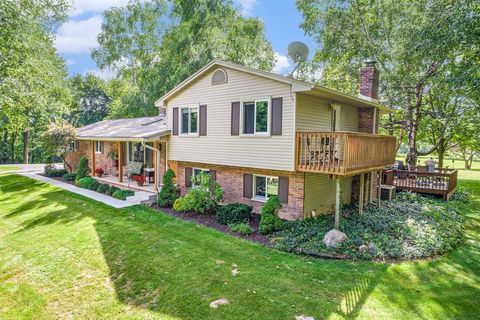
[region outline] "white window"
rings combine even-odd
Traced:
[[[145,164],[146,160],[146,156],[145,149],[141,143],[139,142],[127,142],[127,161],[144,162]]]
[[[269,121],[270,115],[269,100],[260,100],[258,101],[244,102],[242,108],[242,132],[244,135],[261,134],[265,135],[269,133]]]
[[[197,168],[193,168],[193,173],[192,173],[194,180],[193,185],[198,187],[198,185],[199,187],[201,182],[200,179],[200,174],[203,173],[209,174],[209,170],[207,169]]]
[[[95,141],[94,148],[96,153],[101,153],[101,142],[99,141]]]
[[[181,131],[180,131],[182,135],[190,135],[190,134],[194,135],[198,134],[198,119],[199,121],[198,112],[198,107],[194,106],[195,107],[185,107],[181,108]]]
[[[74,140],[76,141],[72,141],[70,144],[70,148],[73,152],[77,152],[78,150],[78,141]]]
[[[254,186],[254,198],[264,200],[268,200],[269,197],[274,195],[278,197],[278,191],[279,181],[278,177],[266,176],[259,176],[255,175],[253,180]]]

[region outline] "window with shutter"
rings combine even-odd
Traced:
[[[191,187],[192,168],[190,167],[185,167],[185,186],[187,187]]]
[[[207,105],[200,105],[199,122],[200,122],[199,127],[199,135],[202,136],[206,136],[207,134]]]
[[[244,174],[243,191],[243,196],[248,198],[252,198],[253,194],[252,190],[253,184],[253,175],[249,174]]]
[[[241,109],[242,131],[243,135],[269,135],[269,121],[270,115],[269,100],[259,100],[255,101],[244,102]]]
[[[272,101],[272,108],[271,127],[271,135],[282,135],[282,126],[283,98],[279,97],[280,98],[273,98]]]
[[[231,107],[231,135],[234,136],[238,136],[240,132],[239,127],[240,129],[240,102],[232,102]]]
[[[178,135],[178,108],[173,108],[172,111],[173,114],[172,119],[173,123],[172,124],[172,134],[174,135]]]

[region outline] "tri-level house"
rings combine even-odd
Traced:
[[[381,115],[393,111],[377,102],[379,75],[373,63],[368,64],[360,70],[360,97],[352,96],[314,84],[227,62],[214,60],[174,88],[155,102],[160,111],[158,117],[104,121],[77,129],[76,152],[72,153],[69,160],[75,167],[81,155],[87,155],[93,168],[101,166],[108,175],[102,179],[113,184],[132,187],[124,175],[127,161],[139,161],[147,163],[153,168],[153,180],[144,187],[154,192],[160,188],[162,175],[168,167],[175,171],[177,183],[183,195],[193,186],[191,177],[206,171],[224,188],[225,203],[240,202],[252,205],[257,213],[270,196],[277,195],[283,204],[280,215],[284,219],[299,219],[333,211],[341,203],[359,201],[361,205],[377,198],[381,169],[395,162],[395,137],[378,134],[378,120]],[[118,160],[114,161],[107,156],[118,153]],[[114,166],[118,161],[118,169]]]

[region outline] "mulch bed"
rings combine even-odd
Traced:
[[[51,179],[52,179],[63,182],[68,184],[75,185],[75,181],[67,181],[62,178],[64,177],[51,177]],[[42,173],[41,175],[43,175]]]
[[[264,235],[259,233],[258,230],[260,219],[260,214],[253,214],[249,224],[254,232],[249,235],[242,235],[238,233],[229,231],[228,226],[218,223],[214,214],[206,214],[190,213],[178,212],[170,208],[160,208],[155,202],[151,207],[169,215],[185,220],[194,222],[217,230],[230,235],[240,238],[259,243],[263,244],[267,244],[271,241]]]

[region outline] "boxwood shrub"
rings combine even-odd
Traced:
[[[63,179],[66,181],[75,181],[76,179],[77,174],[75,173],[67,173],[63,175]]]
[[[240,203],[234,203],[227,205],[221,206],[217,209],[216,216],[217,221],[222,224],[227,225],[243,223],[249,222],[252,214],[252,207],[248,205]]]
[[[48,177],[61,177],[67,173],[66,170],[62,169],[47,169],[49,170],[45,170],[44,175]]]
[[[115,191],[119,190],[121,190],[113,186],[109,186],[105,192],[106,195],[112,196]]]
[[[282,206],[280,201],[277,196],[271,196],[267,201],[262,208],[261,212],[261,216],[259,228],[259,232],[263,234],[268,234],[277,231],[282,230],[284,226],[284,222],[278,215],[278,211]]]
[[[118,189],[112,194],[112,198],[113,197],[117,199],[124,200],[129,196],[133,196],[134,194],[134,192],[130,190],[122,190]]]
[[[75,184],[78,187],[83,188],[90,189],[91,185],[92,185],[95,183],[97,183],[95,179],[91,177],[88,176],[77,180]]]
[[[99,184],[96,190],[97,192],[105,194],[109,187],[111,187],[107,184],[104,184],[100,183]]]

